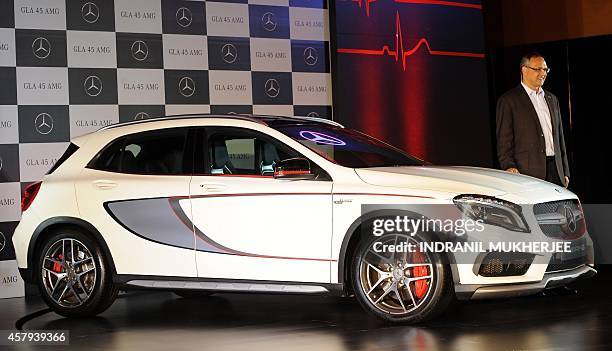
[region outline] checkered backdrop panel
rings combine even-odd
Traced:
[[[0,0],[0,175],[0,260],[14,260],[11,235],[20,217],[20,195],[24,186],[40,179],[64,151],[70,139],[112,123],[183,113],[244,113],[317,116],[331,119],[331,86],[328,13],[326,0],[252,0],[202,1],[144,0]]]

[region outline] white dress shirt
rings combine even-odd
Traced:
[[[548,106],[546,102],[544,90],[541,88],[537,91],[531,89],[522,82],[521,83],[528,95],[535,109],[544,135],[546,156],[555,156],[552,128],[551,115]]]

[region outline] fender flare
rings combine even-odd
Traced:
[[[358,229],[362,223],[377,217],[399,216],[407,216],[410,218],[421,218],[425,216],[412,211],[399,209],[379,209],[364,214],[358,218],[350,225],[345,234],[340,250],[338,262],[338,282],[346,287],[346,271],[347,267],[350,267],[350,262],[347,262],[347,250],[354,236],[360,234]],[[447,255],[446,256],[449,262],[454,283],[459,281],[459,276],[454,255]],[[443,238],[448,235],[444,233],[433,232],[432,234],[438,238]]]
[[[47,219],[38,225],[33,234],[28,245],[27,262],[27,271],[25,275],[24,280],[28,282],[33,282],[33,271],[34,253],[37,245],[42,238],[41,236],[51,227],[69,226],[78,228],[82,230],[93,237],[99,245],[107,260],[113,275],[116,275],[116,270],[113,258],[106,242],[98,230],[90,223],[84,220],[78,218],[66,216],[60,216]]]

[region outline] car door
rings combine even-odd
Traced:
[[[196,240],[196,260],[198,275],[203,278],[243,279],[250,280],[317,282],[329,282],[331,258],[332,206],[331,200],[332,182],[328,175],[311,163],[315,172],[319,172],[316,180],[282,180],[273,178],[274,164],[280,160],[300,156],[296,151],[260,132],[243,128],[211,127],[200,131],[199,141],[195,146],[195,158],[196,172],[191,182],[190,191]]]
[[[78,205],[83,219],[92,224],[101,233],[110,249],[118,274],[196,277],[193,230],[190,226],[191,216],[189,200],[189,185],[192,174],[193,147],[188,146],[189,128],[172,128],[143,132],[124,136],[112,142],[99,153],[84,170],[76,186]]]

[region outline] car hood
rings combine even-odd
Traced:
[[[391,167],[363,168],[355,170],[359,177],[368,184],[387,187],[406,188],[436,191],[457,195],[462,194],[477,194],[493,196],[500,196],[506,194],[516,194],[538,190],[544,188],[553,189],[554,185],[530,176],[519,175],[499,170],[473,167],[415,166],[407,166],[405,167]]]

